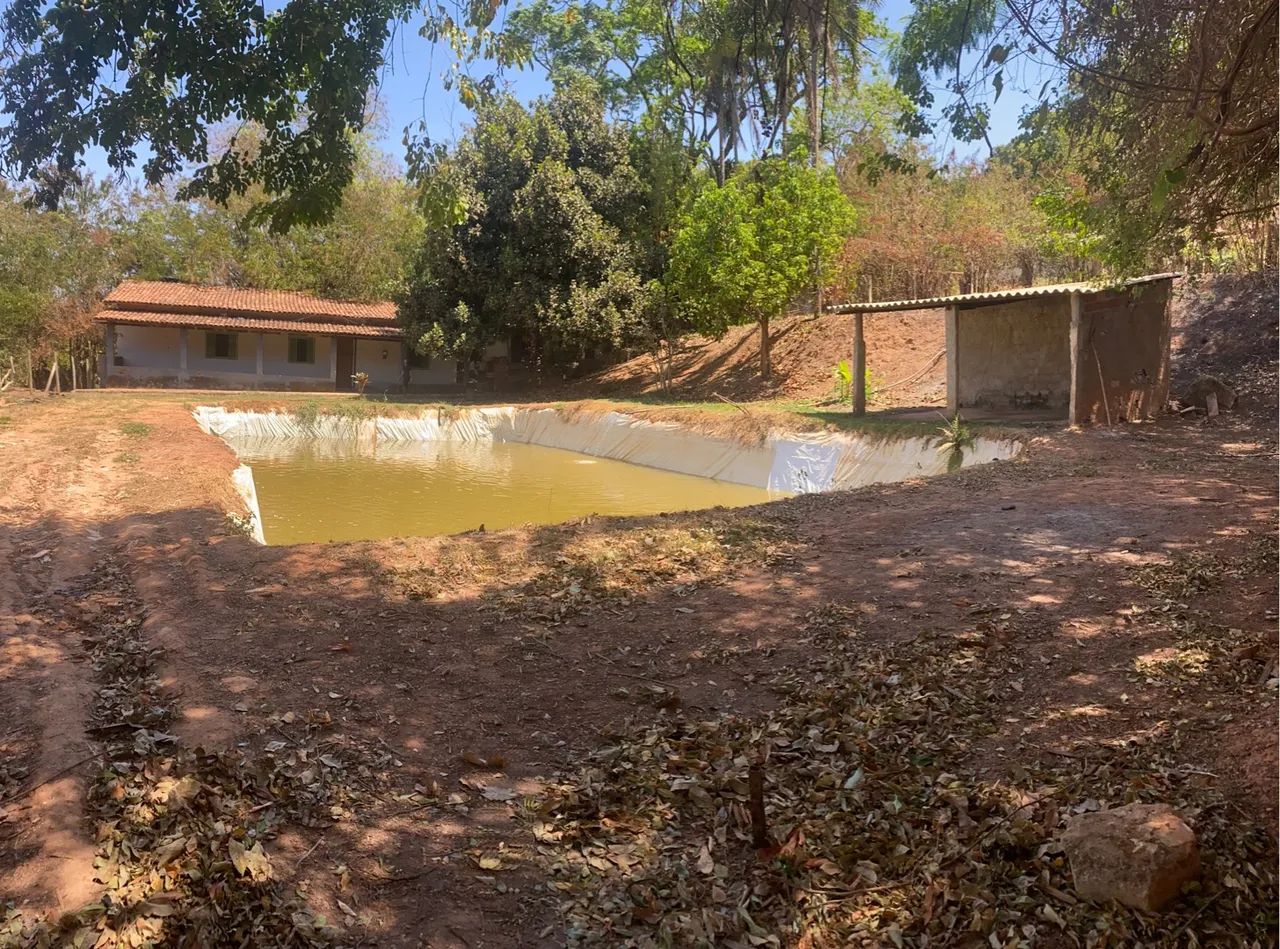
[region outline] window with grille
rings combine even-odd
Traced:
[[[237,359],[237,342],[238,338],[235,334],[221,333],[205,333],[205,340],[206,344],[205,353],[207,359]]]
[[[296,363],[315,364],[315,339],[310,337],[288,337],[288,362]]]

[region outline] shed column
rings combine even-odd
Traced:
[[[189,381],[188,364],[189,329],[183,326],[179,333],[179,384],[184,385]]]
[[[115,361],[116,328],[114,323],[106,323],[105,328],[105,333],[103,361],[103,367],[101,375],[101,387],[107,387],[112,368],[114,367]]]
[[[336,336],[330,337],[330,381],[335,392],[337,390],[338,340],[340,339]]]
[[[264,360],[264,333],[257,334],[256,357],[256,372],[255,387],[260,388],[263,380]]]
[[[865,370],[866,362],[866,354],[864,334],[864,313],[855,311],[854,318],[854,329],[851,390],[852,394],[852,413],[856,416],[862,416],[866,414]]]
[[[947,307],[945,317],[946,377],[947,409],[948,415],[953,418],[959,414],[959,378],[958,355],[958,307],[954,304]]]
[[[1082,343],[1082,297],[1077,291],[1070,294],[1070,318],[1069,341],[1070,368],[1068,417],[1070,424],[1075,425],[1088,421],[1088,419],[1081,419],[1078,414],[1081,410],[1079,395],[1081,373],[1085,365],[1081,349]]]

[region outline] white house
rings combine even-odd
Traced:
[[[115,287],[93,320],[104,327],[103,385],[111,386],[149,386],[194,388],[271,389],[338,391],[354,389],[352,375],[367,373],[369,392],[420,390],[457,385],[459,376],[457,362],[424,358],[408,350],[391,302],[359,303],[325,300],[304,293],[202,286],[176,282],[127,280]]]

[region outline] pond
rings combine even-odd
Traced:
[[[336,441],[231,437],[226,439],[244,464],[252,468],[266,543],[273,545],[457,533],[484,527],[487,531],[525,524],[553,524],[590,514],[641,515],[725,506],[742,507],[784,497],[785,493],[651,468],[564,450],[522,443],[433,441],[387,444],[372,448]]]

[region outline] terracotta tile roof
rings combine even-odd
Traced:
[[[248,332],[276,332],[315,335],[329,335],[381,338],[400,341],[404,335],[399,327],[383,323],[373,325],[350,322],[317,321],[292,318],[258,318],[247,316],[225,316],[196,313],[178,313],[135,310],[105,309],[94,315],[94,321],[100,323],[116,323],[124,325],[153,325]]]
[[[167,281],[124,280],[106,297],[105,308],[115,310],[141,310],[172,313],[201,313],[220,316],[245,315],[257,318],[292,318],[323,317],[334,321],[391,324],[396,319],[396,306],[390,302],[363,303],[329,300],[298,292],[214,287]]]

